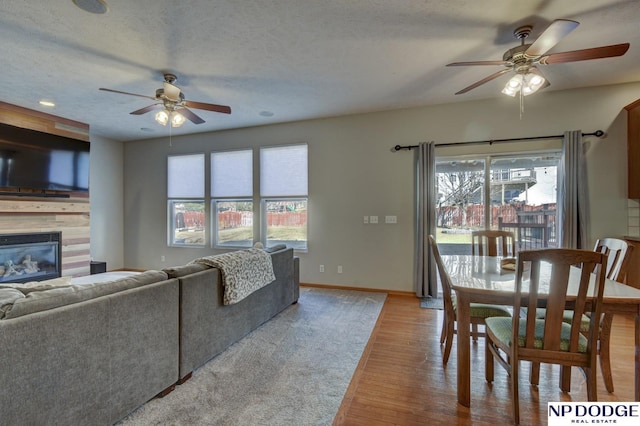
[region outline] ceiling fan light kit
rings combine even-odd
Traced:
[[[533,67],[525,73],[518,73],[509,80],[502,91],[503,94],[514,97],[520,90],[523,96],[527,96],[536,92],[545,85],[546,79]]]
[[[577,21],[559,19],[553,21],[532,44],[525,44],[525,39],[531,34],[533,27],[529,25],[517,28],[514,32],[514,36],[521,41],[521,45],[508,50],[504,53],[502,61],[483,61],[457,62],[446,65],[451,66],[501,65],[505,68],[457,92],[456,95],[465,93],[482,85],[508,72],[514,71],[515,75],[509,80],[502,90],[503,94],[514,97],[519,93],[521,97],[532,94],[550,85],[548,81],[535,65],[545,65],[621,56],[625,54],[629,48],[629,43],[548,54],[550,50],[579,25]]]
[[[183,125],[186,120],[185,117],[176,111],[169,111],[166,109],[156,112],[155,118],[156,122],[157,122],[163,126],[166,126],[170,122],[172,127],[179,127]]]

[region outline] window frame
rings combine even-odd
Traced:
[[[205,179],[207,171],[206,166],[206,153],[202,152],[194,152],[192,153],[186,153],[182,154],[168,155],[166,164],[167,172],[167,176],[166,180],[167,184],[166,194],[167,200],[167,247],[203,248],[207,246],[207,218],[206,189],[206,181]],[[202,174],[203,178],[202,187],[202,192],[201,196],[193,196],[177,194],[170,196],[170,171],[169,166],[172,158],[178,158],[181,157],[201,157],[202,163]],[[202,203],[203,209],[202,208],[203,217],[202,221],[203,225],[202,244],[194,244],[176,243],[176,219],[174,203]]]
[[[168,228],[168,238],[167,243],[168,247],[203,248],[207,246],[206,242],[207,238],[206,227],[206,201],[202,199],[172,198],[167,200],[167,213],[169,221]],[[176,243],[176,219],[173,213],[175,211],[171,206],[176,203],[202,203],[203,207],[203,244]]]
[[[260,168],[259,175],[259,189],[257,193],[260,201],[260,212],[261,216],[259,237],[261,242],[266,246],[268,245],[268,220],[267,203],[273,201],[287,201],[304,200],[307,207],[307,213],[305,227],[305,236],[304,247],[293,247],[295,252],[300,252],[304,253],[308,252],[309,242],[308,227],[309,197],[309,145],[305,142],[298,142],[298,143],[264,146],[259,147],[259,152],[257,160]],[[296,148],[294,147],[304,147],[306,156],[306,167],[305,171],[306,183],[305,185],[306,193],[302,194],[296,193],[290,193],[268,194],[264,194],[263,183],[263,171],[262,167],[263,161],[262,152],[271,149]]]
[[[209,152],[209,181],[210,185],[209,198],[209,204],[211,212],[211,237],[210,246],[215,249],[242,249],[252,247],[255,243],[255,238],[256,232],[255,228],[256,224],[255,194],[256,190],[255,185],[255,148],[236,148],[232,149],[213,151]],[[215,185],[214,178],[213,165],[214,157],[218,154],[222,155],[230,153],[250,153],[251,160],[250,177],[251,194],[238,194],[219,196],[213,196]],[[217,202],[250,202],[252,205],[252,212],[253,216],[252,221],[252,237],[250,246],[242,245],[220,245],[218,232],[219,228]]]
[[[255,243],[254,239],[255,231],[255,210],[253,198],[212,198],[210,199],[211,213],[211,246],[216,249],[244,249],[252,247]],[[217,203],[222,202],[247,202],[252,204],[252,236],[249,245],[223,245],[219,244],[219,236],[218,232],[219,228],[218,212]]]
[[[225,150],[167,155],[167,246],[172,247],[181,247],[227,249],[244,249],[246,245],[237,246],[220,245],[217,203],[224,202],[247,202],[252,204],[252,247],[258,241],[267,246],[268,224],[267,203],[273,201],[286,201],[297,202],[304,201],[306,207],[304,228],[305,240],[299,247],[293,247],[294,251],[307,252],[309,243],[308,226],[308,219],[309,197],[308,193],[309,177],[309,147],[306,141],[288,144],[257,146],[246,148],[237,148]],[[261,170],[262,160],[261,154],[264,150],[303,146],[305,151],[304,183],[305,194],[298,194],[284,186],[283,194],[262,195],[261,188],[263,175]],[[213,161],[216,154],[235,151],[244,151],[251,152],[252,195],[227,196],[213,196]],[[169,197],[169,165],[172,157],[188,157],[190,156],[202,156],[203,162],[203,192],[202,197],[181,196]],[[177,217],[175,210],[175,203],[201,203],[203,207],[203,244],[194,244],[176,243]]]
[[[308,197],[262,197],[260,202],[261,206],[261,215],[260,236],[260,240],[267,248],[268,244],[268,218],[267,203],[271,202],[294,201],[303,201],[306,203],[307,211],[307,215],[305,227],[305,234],[304,247],[296,247],[292,244],[289,244],[288,247],[293,247],[295,252],[307,253],[309,244],[308,231],[308,210],[309,202]]]
[[[491,224],[491,199],[490,195],[491,171],[492,160],[516,157],[533,157],[546,154],[561,154],[561,148],[545,148],[547,149],[536,150],[510,151],[491,154],[484,154],[480,153],[474,154],[448,155],[436,156],[436,163],[475,160],[484,162],[483,166],[484,176],[483,190],[484,206],[484,227],[488,230],[487,226]],[[432,201],[437,205],[438,199]]]

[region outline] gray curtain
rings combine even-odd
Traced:
[[[575,131],[568,131],[564,133],[562,157],[558,171],[558,241],[560,247],[569,248],[588,248],[587,236],[588,210],[586,169],[584,154],[584,147],[582,143],[582,133],[579,129]]]
[[[436,188],[435,179],[435,142],[423,143],[418,144],[417,155],[417,168],[416,201],[417,205],[416,218],[416,240],[414,282],[415,293],[419,297],[431,296],[437,298],[437,282],[435,262],[430,250],[427,236],[432,233],[435,237],[436,228],[435,193]]]

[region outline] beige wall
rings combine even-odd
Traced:
[[[123,213],[123,150],[122,143],[109,140],[99,136],[91,135],[90,166],[90,189],[91,211],[90,221],[91,235],[91,256],[94,260],[107,262],[107,269],[112,270],[124,268]]]
[[[168,248],[166,244],[166,158],[168,154],[202,152],[232,148],[304,142],[309,143],[309,251],[300,254],[302,282],[369,288],[412,291],[414,193],[414,151],[391,152],[391,147],[426,141],[446,142],[562,134],[566,130],[580,129],[588,133],[600,129],[609,134],[605,139],[588,138],[587,143],[588,174],[590,189],[591,241],[603,235],[620,236],[627,233],[626,160],[626,118],[623,107],[640,97],[640,83],[630,84],[560,92],[543,92],[525,100],[525,113],[520,119],[517,99],[504,97],[497,99],[340,117],[178,137],[174,137],[170,147],[168,138],[124,143],[124,173],[125,181],[123,210],[124,266],[138,269],[157,268],[186,262],[198,256],[214,253],[211,249]],[[439,148],[438,155],[504,150],[503,144],[495,146]],[[377,215],[381,219],[378,225],[363,225],[363,215]],[[398,224],[384,224],[385,215],[397,215]],[[94,175],[92,170],[92,206],[94,202]],[[204,119],[225,120],[220,116],[212,115]],[[525,146],[535,148],[546,144],[531,143]],[[319,264],[324,264],[327,272],[319,273]],[[343,274],[336,273],[338,264],[343,266]],[[109,232],[107,226],[102,226],[101,233]],[[111,173],[105,165],[101,173]],[[92,208],[92,228],[96,212]],[[92,230],[92,251],[95,238]]]

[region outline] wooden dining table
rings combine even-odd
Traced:
[[[470,407],[471,401],[470,362],[470,303],[485,303],[505,305],[513,305],[515,290],[515,271],[501,268],[500,257],[461,255],[443,255],[442,259],[445,267],[450,276],[452,285],[457,295],[456,319],[457,323],[457,389],[458,403],[466,407]],[[602,308],[604,312],[616,314],[635,314],[635,401],[640,401],[640,289],[607,279],[605,285]],[[571,283],[572,277],[578,277],[580,273],[571,273],[568,294],[578,287]],[[541,293],[546,290],[541,286]],[[525,286],[522,291],[526,293]]]

